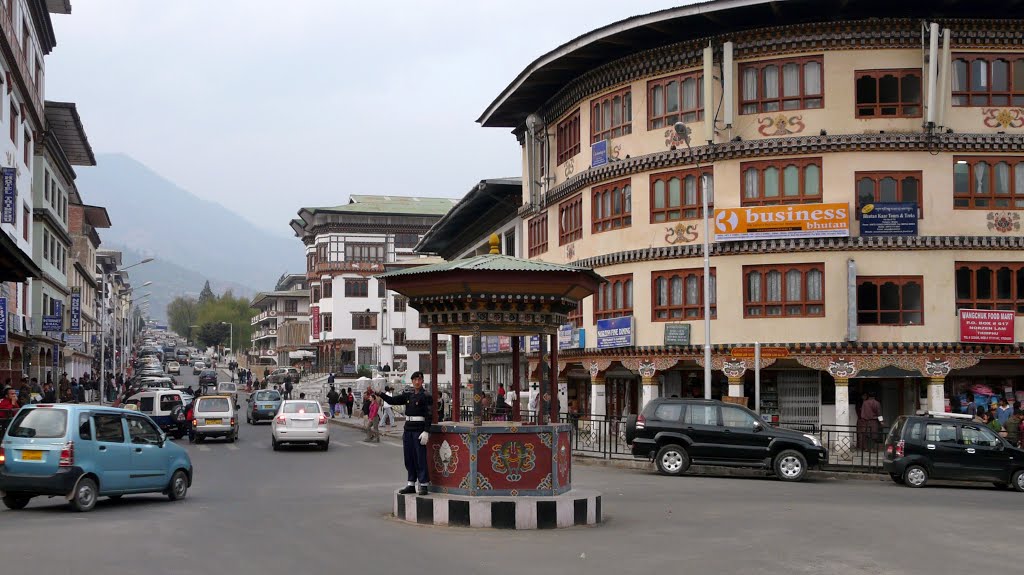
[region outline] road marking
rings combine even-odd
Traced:
[[[234,451],[238,451],[239,449],[238,445],[230,444],[227,447],[227,449]]]
[[[343,447],[351,447],[351,445],[350,444],[338,441],[332,441],[331,443],[338,446]]]
[[[392,442],[383,442],[383,444],[395,447],[401,448],[404,447],[400,444]]]
[[[201,445],[199,446],[198,447],[199,451],[202,451],[207,452],[211,451],[211,448],[207,446]]]
[[[378,445],[374,443],[369,443],[361,441],[360,442],[356,444],[365,447],[370,447],[374,448],[378,447]]]

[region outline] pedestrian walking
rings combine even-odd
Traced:
[[[881,410],[880,403],[869,392],[864,392],[862,396],[862,404],[858,413],[858,439],[857,444],[860,449],[864,449],[873,448],[880,429],[880,424]]]
[[[346,417],[351,418],[355,415],[353,413],[354,403],[354,397],[353,393],[352,388],[348,388],[347,391],[345,403],[346,412]]]
[[[369,398],[367,404],[367,420],[366,429],[367,433],[366,442],[380,442],[380,433],[379,429],[380,415],[380,407],[381,401],[379,397],[374,394],[372,390],[367,390],[367,394]]]
[[[427,495],[429,483],[426,446],[429,437],[427,431],[432,421],[432,397],[423,389],[423,373],[418,371],[411,376],[413,390],[392,396],[385,393],[380,393],[380,399],[391,405],[406,405],[406,419],[403,438],[404,461],[407,474],[407,486],[400,490],[399,494],[408,494],[417,493],[421,495]]]
[[[389,435],[395,424],[395,417],[393,409],[391,405],[382,401],[380,402],[381,418],[381,426],[385,428],[385,433]],[[387,386],[383,389],[388,393],[393,393],[393,388]]]
[[[327,395],[330,411],[330,415],[332,419],[335,417],[335,413],[339,398],[339,395],[334,386],[332,382],[329,391]]]

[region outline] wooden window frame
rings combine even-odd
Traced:
[[[1017,190],[1015,173],[1017,169],[1024,170],[1024,156],[954,156],[954,181],[953,200],[954,210],[1019,210],[1024,209],[1024,189]],[[1009,166],[1009,187],[1008,194],[1002,195],[996,193],[995,165],[1006,162]],[[976,166],[983,162],[988,164],[988,173],[984,176],[988,184],[988,193],[975,193],[976,185],[975,172]],[[968,165],[967,180],[968,190],[965,194],[958,191],[957,173],[958,165]],[[1008,205],[996,205],[996,200],[1005,200]]]
[[[591,191],[592,225],[591,233],[593,234],[630,228],[632,220],[631,215],[631,179],[627,178],[619,181],[609,183],[594,187]],[[617,199],[620,207],[619,213],[614,213]],[[609,201],[602,203],[606,193]],[[605,209],[613,213],[609,215],[604,213]]]
[[[410,249],[415,247],[419,241],[419,235],[415,233],[395,233],[393,237],[393,244],[396,249]]]
[[[856,206],[856,219],[860,220],[861,214],[860,208],[864,205],[861,201],[860,194],[860,184],[862,180],[868,179],[872,180],[874,185],[872,203],[881,203],[881,181],[887,178],[893,178],[897,183],[897,193],[899,197],[903,197],[903,186],[906,179],[912,178],[917,180],[917,194],[916,202],[918,206],[918,219],[924,219],[923,206],[923,171],[856,171],[854,175],[854,190]]]
[[[344,246],[344,250],[345,261],[376,263],[385,263],[387,260],[387,253],[386,246],[380,243],[350,242],[345,242]],[[369,258],[357,257],[353,254],[351,258],[349,248],[354,252],[366,248],[370,251],[380,251],[380,257],[367,257]]]
[[[965,83],[961,90],[956,90],[951,87],[951,97],[950,102],[953,107],[1024,107],[1024,83],[1017,87],[1014,77],[1014,65],[1024,66],[1024,53],[977,53],[965,52],[952,54],[951,71],[950,79],[953,87],[957,84],[956,75],[957,62],[963,61],[967,67]],[[998,60],[1006,60],[1008,65],[1007,84],[1008,90],[996,91],[992,89],[993,63]],[[986,62],[986,77],[988,81],[988,86],[986,90],[972,90],[972,62],[980,60]]]
[[[606,281],[598,286],[598,290],[594,297],[594,324],[599,320],[633,315],[633,273],[605,277]],[[622,306],[616,306],[614,299],[617,287],[622,285]],[[610,301],[610,306],[605,305],[606,299]]]
[[[648,130],[670,128],[679,121],[685,124],[703,121],[705,110],[703,99],[703,71],[699,70],[651,80],[647,84],[647,102]],[[696,100],[698,105],[694,108],[683,109],[683,83],[689,80],[695,80],[697,88]],[[669,85],[675,81],[675,86],[678,109],[673,112],[668,111]],[[654,93],[655,89],[662,88],[661,101],[664,114],[655,114],[656,97]],[[693,117],[687,118],[688,114]]]
[[[590,123],[591,143],[593,144],[603,140],[621,137],[632,133],[631,86],[604,94],[590,101],[591,119]],[[608,126],[604,126],[602,120],[603,116],[600,112],[601,108],[607,101],[610,117]],[[619,113],[620,123],[614,124],[615,113],[613,106],[615,97],[621,97]]]
[[[583,233],[582,210],[582,194],[579,194],[574,197],[560,203],[558,207],[559,215],[558,223],[559,227],[559,246],[573,242],[582,238]]]
[[[855,117],[859,119],[900,118],[921,118],[923,114],[923,101],[924,87],[922,82],[923,76],[921,68],[900,68],[896,69],[860,70],[855,71],[854,87]],[[896,102],[890,102],[882,103],[879,85],[881,79],[888,76],[896,77],[898,88],[898,97]],[[858,101],[859,95],[859,83],[864,78],[872,78],[876,80],[875,103],[862,103]],[[916,76],[919,83],[918,101],[904,101],[904,78]],[[883,113],[884,109],[894,108],[896,113],[888,114]],[[916,107],[916,113],[907,109]],[[869,110],[874,113],[865,114]]]
[[[823,183],[824,177],[821,157],[804,157],[783,159],[761,160],[741,163],[740,170],[740,192],[741,206],[755,206],[822,203],[823,199]],[[772,198],[765,198],[765,171],[769,168],[775,168],[779,170],[779,196]],[[788,166],[795,166],[800,170],[798,179],[799,191],[797,196],[786,196],[784,172]],[[758,187],[759,198],[746,198],[746,174],[749,169],[757,169]],[[819,173],[817,195],[809,195],[806,190],[806,171],[809,166],[817,166]]]
[[[320,313],[321,332],[326,332],[330,331],[333,332],[333,314],[329,312],[325,313]]]
[[[823,55],[815,55],[792,58],[786,58],[740,63],[738,67],[738,79],[739,115],[746,115],[793,111],[811,109],[825,109],[825,80]],[[798,96],[784,96],[784,80],[783,67],[792,63],[800,64],[800,87]],[[814,62],[820,65],[821,94],[806,95],[804,65]],[[765,90],[763,70],[770,66],[778,66],[778,96],[771,98],[764,97]],[[752,100],[743,100],[745,81],[745,71],[751,68],[757,69],[758,85],[757,98]],[[797,107],[788,108],[784,105],[788,101],[798,101]],[[808,106],[809,101],[819,100],[820,105],[812,107]],[[755,106],[754,110],[746,111],[744,106]]]
[[[669,270],[659,270],[651,272],[651,322],[668,322],[704,319],[704,301],[703,268],[684,268]],[[685,282],[688,277],[696,277],[699,291],[699,302],[689,306],[686,302]],[[717,319],[717,283],[716,268],[710,268],[712,296],[711,309],[711,319]],[[678,277],[683,283],[682,301],[675,305],[671,300],[672,279]],[[669,302],[663,305],[659,303],[658,292],[658,282],[662,279],[666,279],[667,285]],[[663,313],[663,317],[658,316]]]
[[[399,346],[405,346],[407,339],[407,332],[406,328],[393,328],[393,341],[394,345]]]
[[[567,314],[567,323],[572,324],[574,328],[583,328],[583,300],[577,301],[576,307]]]
[[[359,331],[363,331],[376,330],[378,326],[377,313],[355,312],[351,312],[352,330]]]
[[[13,98],[10,100],[10,137],[12,142],[17,146],[18,144],[18,137],[19,121],[18,123],[19,114],[17,105]]]
[[[580,109],[576,109],[574,112],[557,124],[556,129],[556,165],[560,165],[580,153],[581,149],[580,114]]]
[[[534,257],[548,251],[548,230],[547,211],[536,216],[528,221],[529,257]]]
[[[32,136],[30,130],[26,129],[24,132],[23,151],[24,156],[23,158],[25,166],[29,167],[32,155],[31,150],[33,141]]]
[[[327,280],[322,280],[321,285],[321,289],[322,299],[333,298],[333,280],[329,279]]]
[[[703,217],[704,174],[709,175],[708,180],[711,184],[708,209],[713,211],[714,199],[713,167],[696,168],[651,174],[649,178],[650,198],[650,223],[660,223],[698,219]],[[680,206],[670,206],[670,193],[669,188],[670,182],[673,178],[680,179]],[[696,204],[686,203],[686,189],[685,182],[687,177],[696,177]],[[656,188],[658,182],[664,182],[664,195],[663,208],[657,208],[657,193]]]
[[[393,312],[406,312],[408,304],[408,300],[405,296],[395,295],[393,298]]]
[[[1024,262],[956,262],[954,270],[954,291],[956,310],[965,309],[978,309],[1014,311],[1016,315],[1024,315]],[[992,269],[992,278],[990,287],[992,298],[978,298],[978,272],[983,269]],[[1010,296],[1006,298],[996,297],[998,293],[998,271],[1003,268],[1007,268],[1011,272],[1010,283]],[[970,271],[970,296],[966,298],[960,298],[960,272],[965,269]]]
[[[419,371],[425,374],[430,374],[432,367],[429,353],[419,354]],[[446,354],[442,353],[437,353],[438,375],[445,374],[446,364]]]
[[[344,278],[344,294],[346,298],[364,298],[368,297],[369,291],[368,287],[369,283],[369,279],[349,278]]]
[[[743,310],[744,318],[751,319],[776,319],[806,317],[826,317],[825,300],[826,288],[825,263],[819,263],[786,264],[750,265],[742,267],[743,301]],[[801,271],[801,290],[802,298],[798,300],[787,300],[787,290],[786,273],[793,270]],[[776,302],[768,302],[767,297],[767,283],[765,278],[769,272],[781,272],[781,299]],[[822,297],[819,301],[807,299],[807,275],[811,270],[820,272],[822,277],[821,293]],[[751,273],[759,273],[761,278],[761,288],[762,296],[760,301],[756,302],[750,300],[750,286],[748,278]],[[779,307],[781,313],[769,315],[767,310],[772,307]],[[799,313],[791,313],[791,307],[800,307]],[[814,313],[809,309],[820,306],[820,313]],[[754,309],[760,309],[760,314],[750,312]]]
[[[857,325],[862,326],[912,326],[925,325],[924,281],[922,276],[857,276],[857,301],[856,305]],[[899,289],[899,305],[897,309],[882,309],[882,303],[881,290],[884,284],[895,284]],[[904,286],[916,284],[920,287],[920,309],[904,309],[903,292]],[[866,284],[872,284],[875,288],[876,309],[870,310],[861,308],[861,287]],[[897,314],[900,318],[895,322],[882,322],[884,314]],[[876,323],[862,323],[861,315],[874,314]],[[913,314],[919,314],[919,322],[910,321],[907,316]]]

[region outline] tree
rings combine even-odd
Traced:
[[[198,302],[192,298],[178,296],[167,305],[167,314],[169,326],[173,332],[186,336],[190,336],[191,325],[195,325],[199,316]]]
[[[226,345],[228,341],[230,333],[230,327],[218,322],[216,323],[208,323],[200,324],[197,333],[196,339],[205,346],[213,347],[214,346]]]
[[[217,299],[211,288],[209,280],[207,280],[204,285],[203,289],[200,293],[198,301],[199,305],[202,306],[211,301]]]

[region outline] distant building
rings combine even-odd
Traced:
[[[290,225],[306,246],[307,274],[310,284],[310,319],[312,326],[310,341],[317,347],[317,370],[337,373],[337,377],[354,378],[380,367],[401,373],[419,370],[429,374],[429,330],[420,327],[416,310],[407,310],[405,299],[390,291],[372,276],[392,269],[434,263],[413,252],[422,235],[457,203],[457,199],[353,195],[348,204],[334,207],[304,208]],[[445,384],[451,382],[442,360],[438,383]]]
[[[249,305],[259,311],[251,320],[253,328],[249,353],[249,365],[286,366],[315,356],[315,346],[310,345],[309,298],[310,300],[309,282],[304,274],[291,274],[281,277],[273,291],[257,293]]]
[[[71,255],[73,270],[69,270],[69,286],[71,290],[68,307],[69,320],[67,342],[65,353],[65,370],[70,377],[79,377],[84,373],[99,368],[95,361],[95,352],[98,348],[98,337],[100,325],[97,304],[100,286],[96,278],[97,252],[101,240],[96,230],[110,227],[111,223],[105,208],[82,204],[78,195],[74,193],[69,209],[69,232],[73,240]],[[76,296],[80,312],[80,328],[76,331],[72,315]]]

